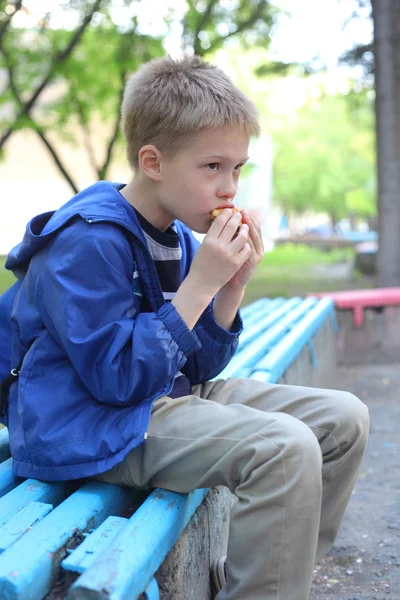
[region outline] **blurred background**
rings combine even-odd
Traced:
[[[249,162],[243,170],[236,204],[255,212],[262,224],[266,253],[248,289],[245,303],[261,296],[289,296],[318,291],[400,285],[400,8],[397,0],[188,0],[75,0],[60,2],[53,0],[0,0],[0,293],[12,283],[14,277],[2,268],[5,254],[21,239],[27,222],[33,215],[57,208],[79,190],[99,179],[128,182],[130,175],[120,128],[120,104],[125,81],[144,62],[167,53],[176,58],[193,52],[220,66],[256,104],[261,114],[262,137],[251,145]]]

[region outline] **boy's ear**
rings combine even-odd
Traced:
[[[145,145],[140,149],[138,157],[139,162],[139,166],[143,173],[150,179],[154,181],[159,181],[161,177],[161,161],[162,155],[160,151],[156,146],[152,145]]]

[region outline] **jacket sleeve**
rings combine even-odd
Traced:
[[[192,384],[203,383],[215,377],[222,372],[237,350],[239,336],[242,331],[243,325],[239,310],[230,331],[226,330],[219,325],[214,318],[212,301],[200,318],[193,331],[201,343],[201,347],[195,353],[191,354],[181,371],[188,376]],[[193,233],[184,225],[182,231],[183,246],[185,259],[185,276],[187,275],[194,257],[200,246],[200,242],[194,238]]]
[[[58,234],[46,247],[46,254],[41,260],[41,267],[35,294],[35,300],[44,323],[50,333],[64,349],[80,378],[94,397],[102,402],[118,406],[134,405],[158,392],[180,371],[190,355],[201,347],[201,343],[195,332],[189,330],[186,324],[171,304],[164,305],[156,312],[140,313],[137,299],[132,290],[132,283],[134,263],[131,246],[119,227],[108,224],[96,224],[90,225],[83,221],[79,221]]]
[[[211,303],[201,317],[193,330],[201,344],[201,347],[196,353],[189,356],[187,361],[181,371],[188,376],[192,384],[203,383],[217,376],[227,365],[237,350],[239,336],[242,331],[243,325],[239,310],[230,331],[225,330],[216,322],[213,312],[213,303]]]

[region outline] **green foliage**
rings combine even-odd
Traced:
[[[137,17],[132,17],[122,26],[115,23],[112,18],[113,10],[122,3],[132,9],[130,14],[135,14],[135,8],[142,0],[104,0],[66,60],[62,58],[85,16],[92,13],[96,0],[74,0],[57,4],[58,23],[60,9],[65,12],[66,22],[73,16],[76,22],[76,30],[53,25],[52,13],[46,14],[30,29],[16,29],[12,23],[3,37],[0,55],[0,68],[8,73],[10,84],[0,97],[1,124],[9,132],[27,128],[38,132],[43,141],[48,132],[56,132],[58,137],[46,138],[47,149],[51,144],[53,160],[58,153],[56,139],[76,146],[84,142],[89,162],[98,178],[106,177],[113,147],[123,140],[120,131],[120,107],[124,86],[128,75],[136,71],[141,64],[165,53],[162,38],[144,34]],[[182,19],[184,45],[186,50],[201,54],[210,53],[233,37],[248,45],[254,43],[268,44],[271,28],[279,11],[266,0],[187,0],[187,10]],[[40,101],[24,116],[19,116],[23,107],[47,77],[46,94],[41,94]],[[166,17],[167,30],[176,18],[176,12],[172,7]],[[58,155],[58,167],[71,185],[73,178],[61,166],[62,160]]]
[[[249,177],[256,169],[257,168],[255,164],[250,162],[248,162],[243,165],[240,170],[240,180],[245,179]]]
[[[80,46],[67,62],[58,69],[58,74],[66,84],[65,93],[59,96],[52,106],[52,127],[61,133],[66,132],[68,127],[74,126],[74,116],[84,128],[90,129],[94,119],[112,126],[119,114],[121,98],[127,74],[135,72],[143,62],[163,54],[161,40],[137,33],[136,27],[121,33],[110,20],[101,26],[88,30]]]
[[[328,213],[336,221],[350,214],[361,216],[373,215],[376,211],[375,202],[375,164],[373,107],[367,92],[332,96],[322,92],[320,97],[309,99],[307,103],[297,111],[294,117],[284,121],[274,133],[275,160],[274,165],[274,187],[275,201],[287,214],[300,214],[310,211]]]
[[[273,75],[284,76],[293,70],[294,65],[290,63],[286,63],[279,61],[270,61],[272,62],[265,63],[259,66],[255,70],[255,75],[258,77],[264,77]]]
[[[56,131],[65,142],[75,145],[81,142],[76,139],[78,122],[88,140],[94,136],[94,127],[103,122],[110,138],[119,122],[120,105],[123,89],[127,75],[137,70],[142,63],[163,53],[162,40],[138,33],[136,18],[126,24],[123,30],[115,26],[105,8],[99,24],[89,26],[74,51],[67,60],[55,65],[52,93],[40,103],[40,107],[35,110],[35,120],[26,117],[19,120],[15,127]],[[4,46],[5,54],[0,56],[0,68],[5,67],[12,71],[15,86],[22,101],[31,96],[37,85],[51,68],[56,56],[66,48],[71,38],[71,31],[39,27],[29,31],[10,28],[5,37]],[[0,103],[14,106],[10,114],[17,114],[20,103],[10,86],[1,99]],[[105,147],[97,161],[96,171],[100,172],[107,148]]]
[[[269,45],[271,30],[279,11],[266,0],[186,0],[188,8],[183,20],[184,32],[183,36],[184,48],[193,49],[196,54],[201,55],[213,52],[224,44],[227,39],[236,36],[240,36],[240,42],[247,47],[255,45]]]
[[[0,294],[2,294],[7,289],[14,283],[15,279],[14,275],[9,271],[5,269],[4,268],[5,258],[1,257],[0,258]]]

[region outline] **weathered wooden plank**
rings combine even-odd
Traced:
[[[71,587],[67,596],[68,600],[131,600],[137,597],[143,592],[167,554],[174,545],[197,507],[203,500],[206,490],[197,490],[187,495],[183,495],[158,489],[154,491],[137,511],[103,554]]]
[[[61,566],[66,570],[78,573],[82,573],[87,570],[110,544],[113,539],[122,529],[129,520],[125,518],[116,516],[110,516],[92,533],[66,558],[62,561]]]
[[[269,352],[260,363],[256,364],[251,375],[252,378],[272,383],[278,381],[285,371],[299,354],[306,343],[310,341],[312,337],[328,318],[335,320],[334,311],[334,305],[331,299],[325,298],[317,303],[300,322],[296,324],[290,332],[274,347]]]
[[[0,600],[37,600],[49,592],[56,580],[60,563],[65,554],[63,550],[67,543],[79,533],[96,527],[111,514],[119,514],[128,507],[132,499],[133,490],[98,482],[90,482],[75,492],[49,514],[9,548],[0,555]]]
[[[44,517],[53,509],[53,505],[40,502],[31,502],[19,511],[0,528],[0,554],[15,543],[25,533],[30,530],[33,525]]]
[[[274,324],[284,315],[288,312],[292,311],[297,305],[301,303],[301,298],[292,298],[277,308],[273,311],[269,311],[266,315],[260,315],[255,322],[249,326],[245,326],[245,329],[239,339],[238,352],[240,352],[247,346],[259,337],[262,333],[270,328]]]
[[[32,479],[28,479],[12,490],[0,499],[0,526],[9,520],[24,507],[30,503],[35,501],[49,503],[56,505],[63,501],[64,495],[65,484],[62,482],[47,483]]]
[[[14,475],[12,468],[12,459],[10,458],[0,463],[0,497],[3,496],[12,489],[21,483],[24,480]]]
[[[4,427],[0,427],[0,462],[1,462],[5,460],[10,457],[9,444],[9,438],[8,429]]]

